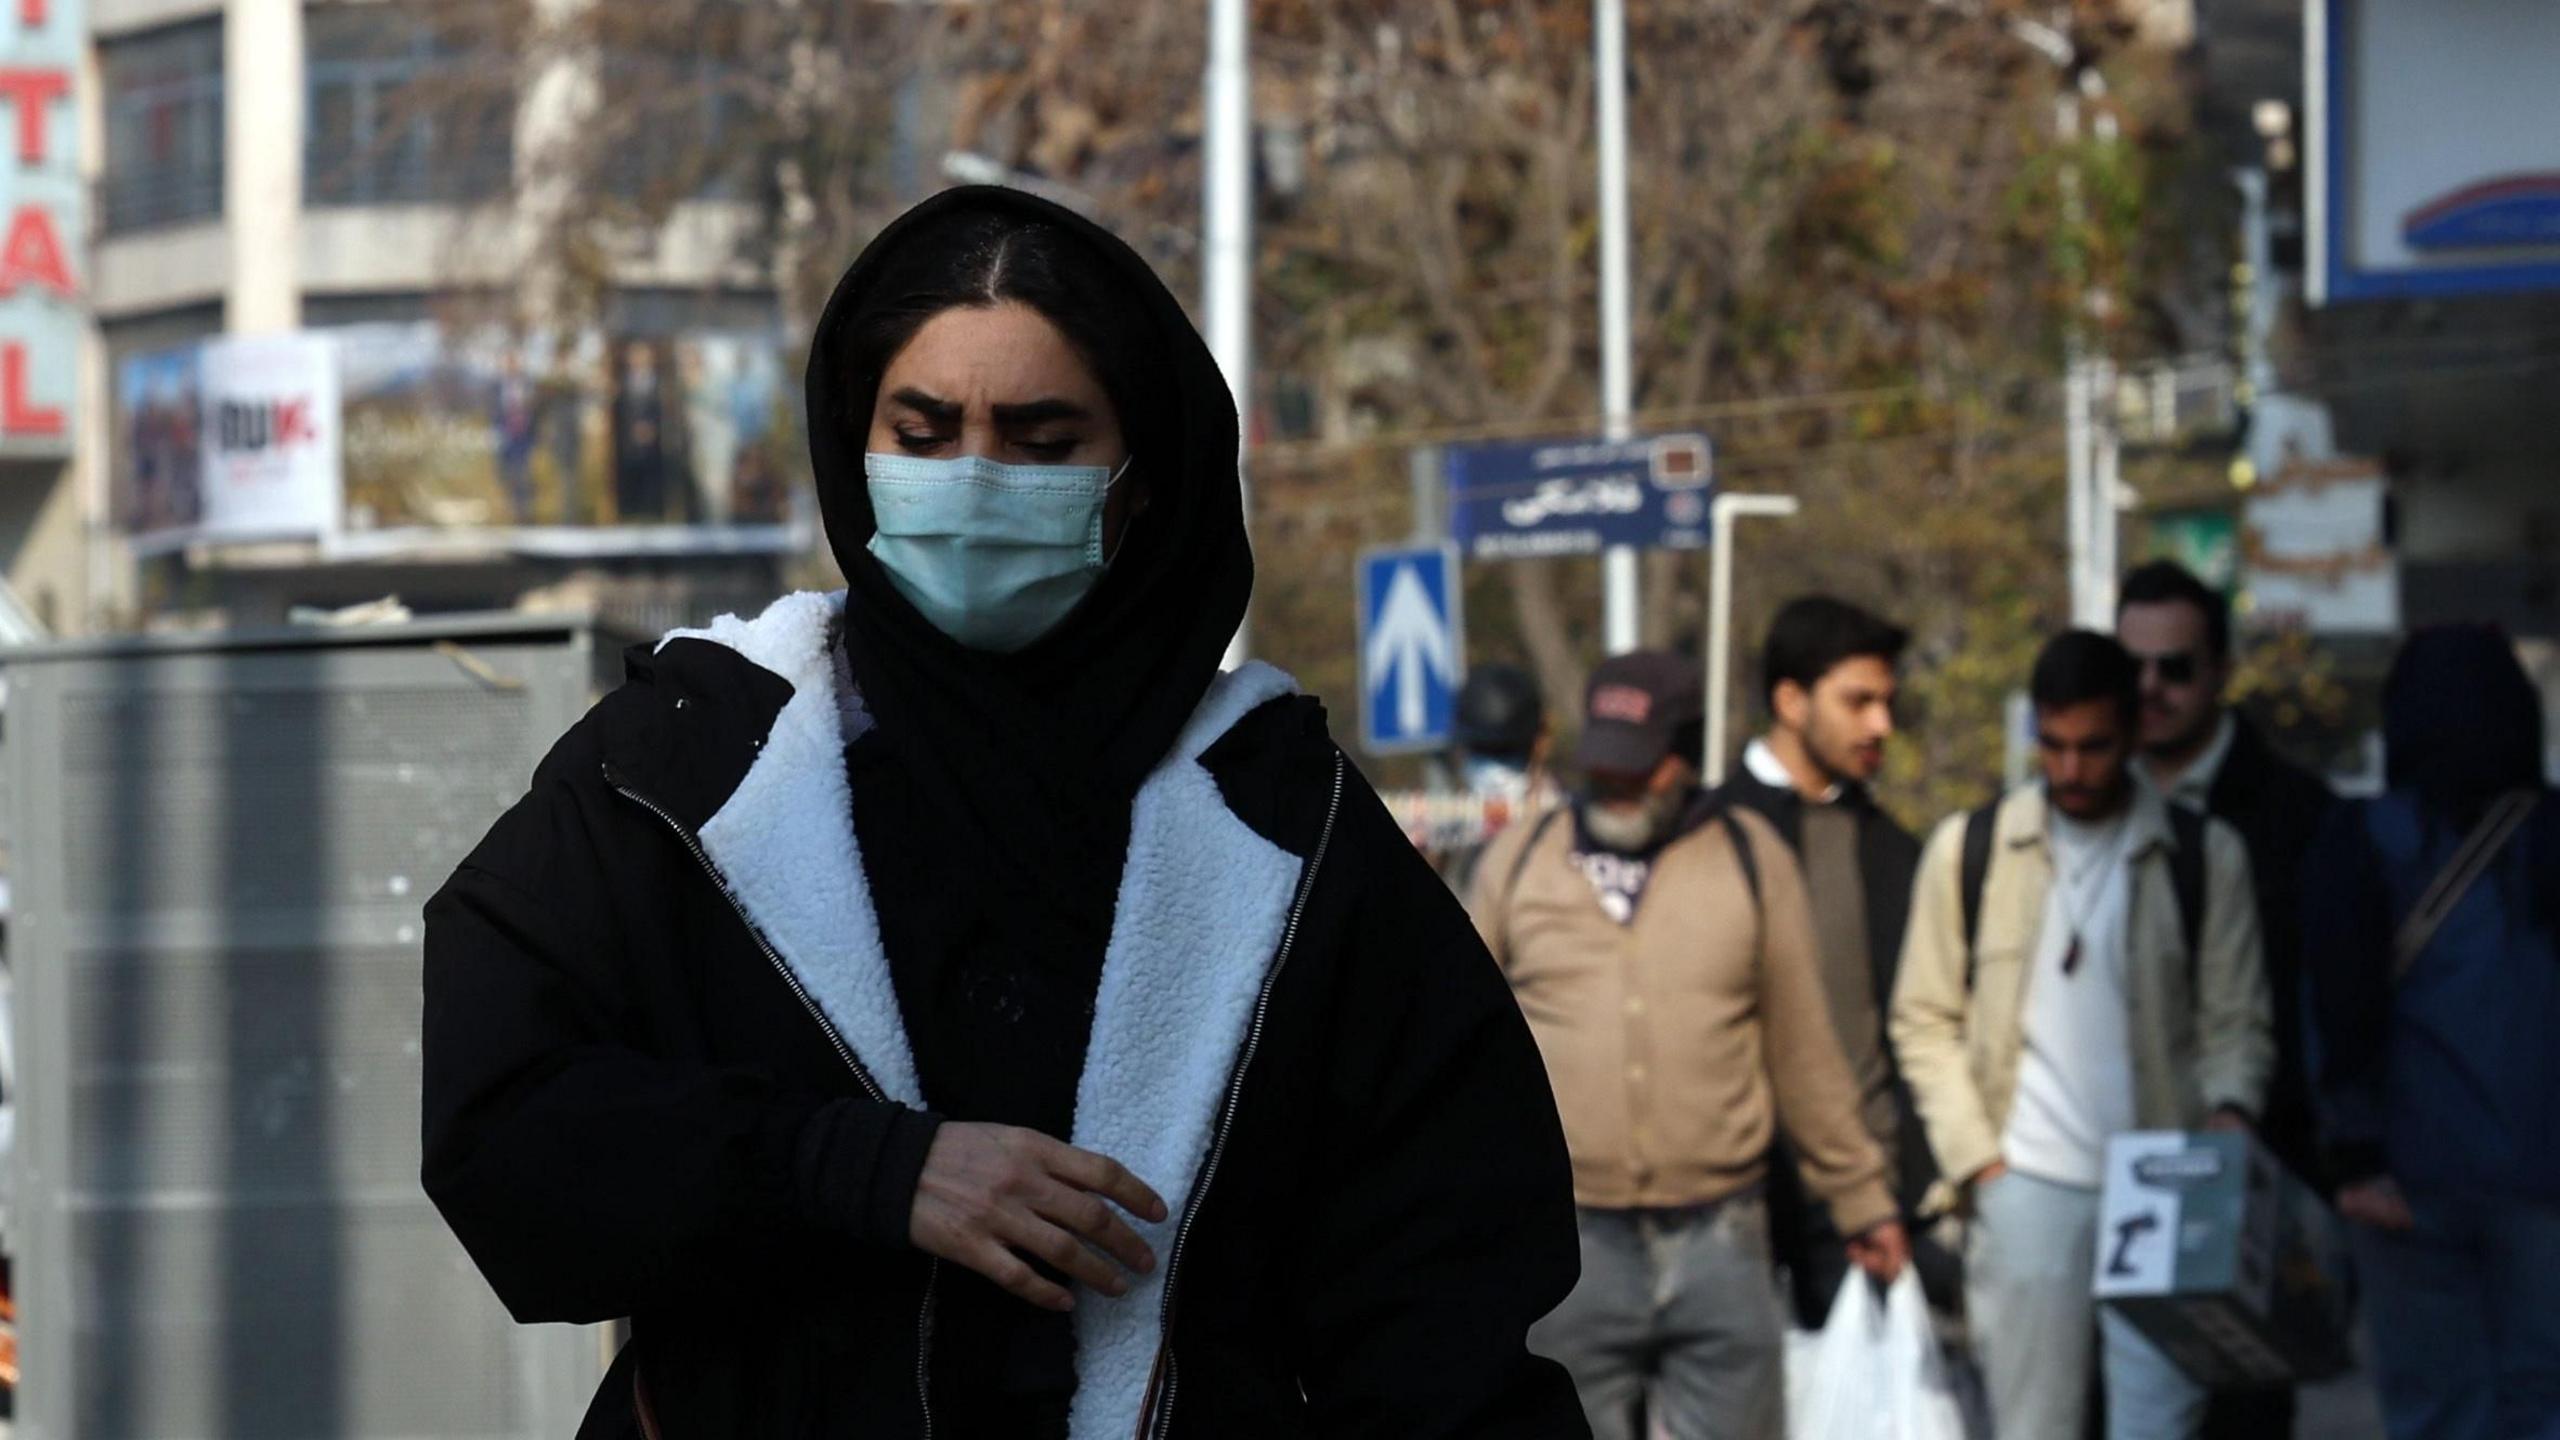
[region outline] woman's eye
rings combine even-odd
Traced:
[[[919,433],[900,428],[893,432],[897,442],[903,450],[920,453],[938,447],[942,442],[941,437],[928,433]]]
[[[1044,461],[1051,461],[1062,459],[1074,450],[1080,442],[1073,438],[1052,440],[1024,441],[1018,442],[1020,450]]]

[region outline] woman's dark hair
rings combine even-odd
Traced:
[[[2129,732],[2138,724],[2140,710],[2140,669],[2127,650],[2113,638],[2093,631],[2075,630],[2057,636],[2046,644],[2035,663],[2030,686],[2032,703],[2039,709],[2067,708],[2102,699],[2114,703]]]
[[[1128,283],[1093,246],[1051,222],[994,209],[963,208],[913,234],[885,257],[859,308],[836,328],[834,364],[846,383],[841,421],[856,440],[867,432],[885,368],[932,318],[954,308],[983,308],[1011,302],[1029,306],[1054,324],[1097,376],[1114,407],[1133,455],[1150,451],[1138,432],[1152,408],[1138,403],[1158,389],[1159,353],[1142,308],[1127,299]]]
[[[2118,614],[2127,606],[2180,603],[2196,608],[2204,621],[2211,658],[2222,661],[2231,655],[2231,616],[2228,598],[2210,587],[2186,567],[2165,558],[2146,563],[2126,575],[2119,589]]]
[[[1908,632],[1852,604],[1824,595],[1809,595],[1788,602],[1774,618],[1764,646],[1762,668],[1765,700],[1774,714],[1776,690],[1782,682],[1794,682],[1810,693],[1825,674],[1848,659],[1871,656],[1896,665],[1908,643]]]

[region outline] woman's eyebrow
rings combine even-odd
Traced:
[[[1078,403],[1062,398],[1047,398],[1016,404],[999,404],[992,408],[998,424],[1006,426],[1027,426],[1050,421],[1092,419],[1090,411]]]
[[[913,387],[907,387],[894,392],[890,397],[893,402],[915,411],[933,420],[946,423],[957,423],[963,417],[963,407],[957,402],[944,400]]]

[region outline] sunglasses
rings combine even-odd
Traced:
[[[2200,671],[2199,655],[2192,650],[2161,654],[2137,654],[2133,656],[2141,670],[2147,673],[2156,671],[2163,684],[2184,685],[2195,681]]]

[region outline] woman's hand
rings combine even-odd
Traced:
[[[935,1134],[920,1177],[911,1214],[910,1239],[918,1248],[982,1274],[1007,1291],[1033,1304],[1057,1311],[1073,1310],[1074,1296],[1042,1276],[1025,1257],[1034,1258],[1094,1290],[1116,1298],[1130,1288],[1123,1272],[1152,1272],[1157,1257],[1120,1216],[1123,1210],[1154,1223],[1167,1218],[1166,1203],[1118,1162],[1102,1155],[1074,1148],[1035,1130],[981,1123],[945,1122]]]

